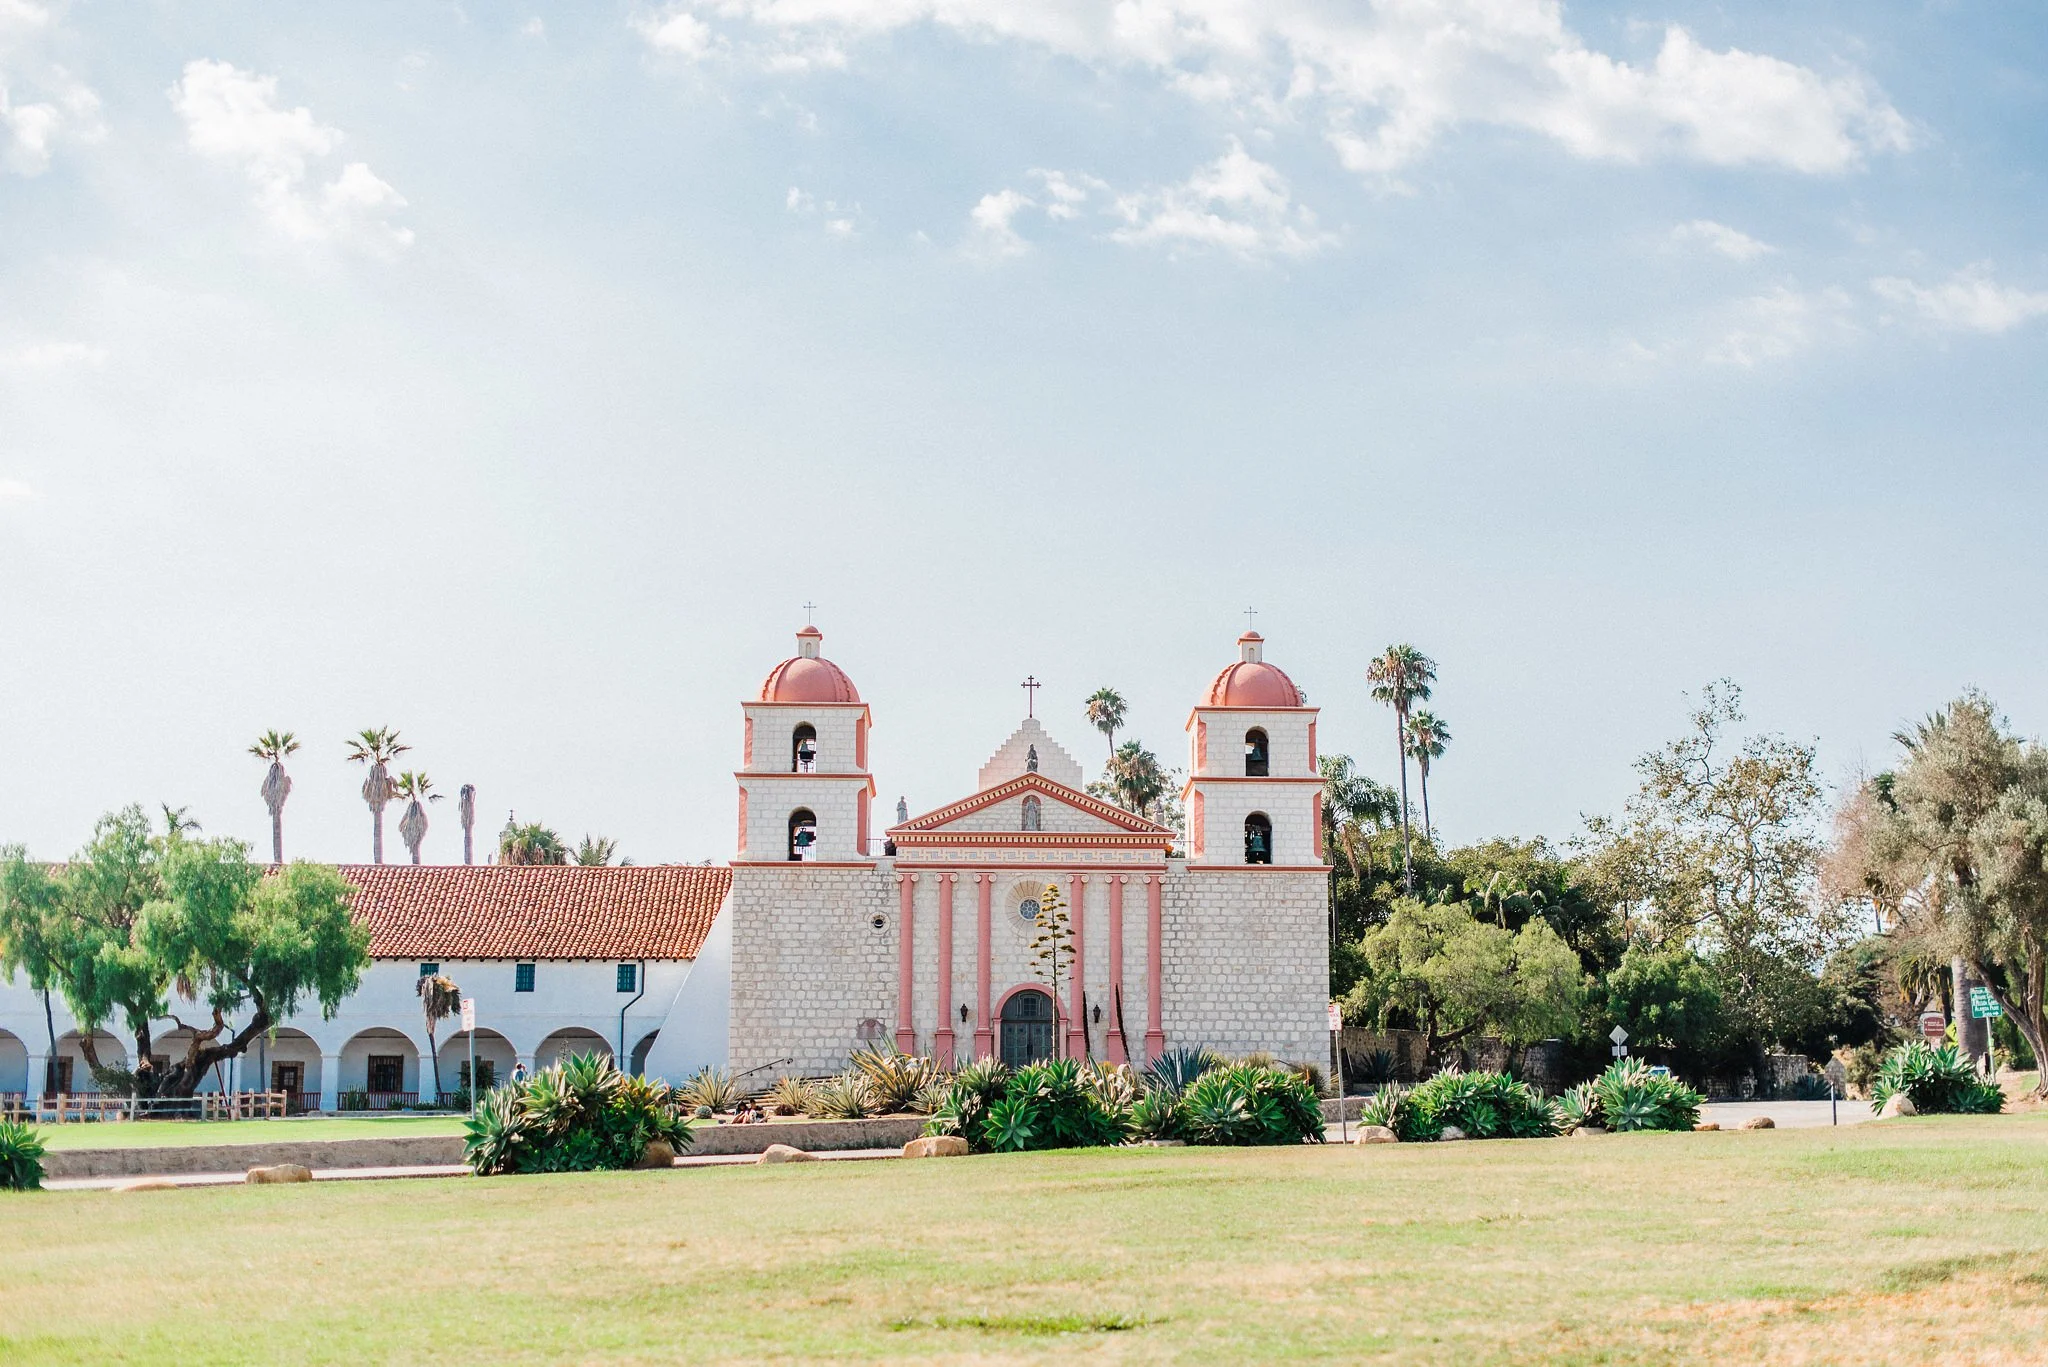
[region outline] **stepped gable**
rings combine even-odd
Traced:
[[[372,932],[371,957],[385,959],[459,960],[464,959],[695,959],[731,884],[731,869],[724,866],[667,865],[615,867],[343,865],[338,872],[358,889],[353,912]]]
[[[1035,747],[1038,753],[1038,771],[1054,782],[1075,789],[1085,789],[1086,779],[1082,765],[1052,739],[1036,717],[1026,719],[980,769],[977,784],[978,790],[989,790],[1029,771],[1030,750]]]

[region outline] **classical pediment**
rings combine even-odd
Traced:
[[[981,843],[993,836],[1033,837],[1038,843],[1072,846],[1170,843],[1173,831],[1036,772],[1027,772],[892,828],[888,835],[899,844]],[[1032,830],[1024,815],[1026,799],[1038,801],[1037,828]]]

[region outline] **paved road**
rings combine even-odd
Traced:
[[[1834,1103],[1826,1101],[1764,1101],[1707,1103],[1701,1107],[1701,1120],[1717,1122],[1724,1129],[1739,1128],[1744,1121],[1756,1116],[1769,1116],[1778,1128],[1824,1127],[1837,1123],[1844,1125],[1865,1123],[1875,1118],[1867,1101],[1842,1100]]]

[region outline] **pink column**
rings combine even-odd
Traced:
[[[1121,1006],[1123,939],[1122,905],[1125,876],[1119,875],[1109,878],[1108,953],[1109,998],[1106,1008],[1109,1014],[1106,1054],[1111,1064],[1123,1064],[1129,1060],[1122,1029]]]
[[[917,873],[898,874],[900,899],[899,956],[899,999],[895,1040],[897,1050],[907,1054],[915,1052],[915,1037],[913,1012],[914,946],[914,893]]]
[[[1089,1040],[1085,1009],[1084,907],[1085,903],[1085,878],[1078,873],[1070,876],[1071,891],[1069,899],[1073,953],[1071,966],[1070,999],[1066,1054],[1069,1058],[1084,1059],[1088,1056]]]
[[[958,875],[948,873],[939,876],[938,968],[937,1001],[938,1026],[934,1033],[933,1054],[942,1067],[951,1068],[955,1061],[955,1034],[952,1017],[953,917],[953,894]]]
[[[991,909],[994,875],[986,873],[975,874],[978,890],[977,929],[977,1023],[974,1040],[974,1050],[976,1058],[988,1058],[994,1055],[994,1032],[991,1018]]]
[[[1165,1050],[1165,1038],[1162,1027],[1161,999],[1163,974],[1162,965],[1162,934],[1161,877],[1155,874],[1147,876],[1147,1026],[1144,1044],[1147,1061],[1157,1059]]]

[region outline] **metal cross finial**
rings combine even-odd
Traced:
[[[1244,610],[1247,617],[1247,630],[1250,631],[1254,629],[1253,620],[1256,610],[1249,606]]]
[[[808,601],[803,605],[807,618],[807,625],[812,625],[812,615],[816,607],[814,603]]]
[[[1034,676],[1027,676],[1027,680],[1020,685],[1027,691],[1027,718],[1035,716],[1035,690],[1043,686]]]

